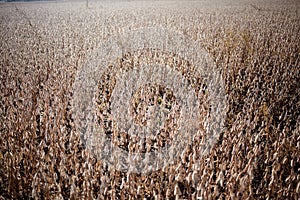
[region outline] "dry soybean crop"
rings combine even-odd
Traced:
[[[256,0],[146,1],[121,1],[72,1],[0,2],[0,195],[0,199],[187,199],[195,200],[226,199],[300,199],[300,2],[296,0],[278,1]]]

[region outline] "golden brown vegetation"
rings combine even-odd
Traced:
[[[207,2],[198,2],[182,3],[180,9],[171,2],[143,3],[115,3],[92,4],[91,9],[85,10],[85,4],[78,3],[70,6],[66,3],[52,4],[0,4],[1,23],[0,46],[0,82],[0,198],[5,199],[63,199],[142,199],[196,199],[200,197],[206,199],[298,199],[300,195],[300,62],[300,26],[299,3],[276,4],[258,3],[249,4],[222,3],[218,6]],[[214,59],[218,67],[222,68],[228,100],[228,109],[226,119],[226,130],[221,133],[217,143],[209,154],[203,157],[197,157],[197,150],[191,145],[180,160],[173,165],[147,174],[128,173],[117,171],[109,171],[100,159],[89,151],[82,142],[80,133],[76,128],[72,114],[73,85],[77,70],[83,66],[86,59],[100,41],[121,30],[126,30],[151,26],[162,26],[172,29],[176,29],[204,47]],[[196,169],[194,165],[196,160],[200,161]],[[200,141],[195,140],[193,146],[197,146]]]

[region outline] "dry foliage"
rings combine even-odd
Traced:
[[[205,199],[298,199],[300,195],[300,80],[300,26],[299,3],[290,1],[284,4],[277,2],[271,5],[263,1],[243,3],[225,2],[209,3],[205,1],[184,3],[160,2],[152,2],[92,3],[87,10],[84,3],[69,4],[59,3],[0,4],[1,28],[0,33],[0,90],[0,199],[93,199],[196,199],[201,197]],[[217,143],[209,154],[204,157],[198,157],[196,146],[200,144],[200,137],[182,153],[182,159],[172,166],[161,169],[146,175],[113,171],[109,171],[102,161],[85,147],[72,117],[72,109],[73,85],[77,70],[82,67],[87,57],[100,41],[120,31],[150,26],[163,26],[183,33],[205,48],[223,70],[228,98],[228,109],[226,119],[226,130],[221,133]],[[99,121],[104,120],[103,111],[108,107],[99,98]],[[128,138],[123,141],[118,140],[114,142],[129,150]],[[168,136],[168,127],[166,127],[166,136],[160,135],[156,142],[163,143]],[[137,112],[139,105],[133,99],[133,112]],[[136,120],[144,123],[142,113]],[[167,90],[158,86],[153,91]],[[170,93],[170,100],[165,103],[175,103]],[[112,82],[108,82],[106,88],[112,88]],[[156,144],[152,140],[149,151]],[[200,160],[200,165],[195,167],[196,160]],[[176,113],[169,118],[176,120]],[[109,93],[104,97],[109,99]]]

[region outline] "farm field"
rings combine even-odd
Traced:
[[[37,2],[0,3],[0,195],[0,199],[294,199],[300,199],[300,5],[298,1],[276,1],[256,0],[244,1],[215,0],[211,1],[89,1],[88,8],[85,1]]]

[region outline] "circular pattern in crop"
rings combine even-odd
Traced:
[[[102,42],[97,52],[91,55],[89,61],[78,73],[75,86],[75,118],[77,125],[83,136],[82,138],[86,145],[106,164],[111,168],[122,171],[128,171],[138,173],[147,173],[174,163],[197,136],[203,138],[199,150],[201,155],[207,153],[217,139],[222,127],[225,114],[225,96],[221,74],[205,50],[199,48],[199,44],[186,38],[181,34],[157,27],[153,27],[120,33]]]

